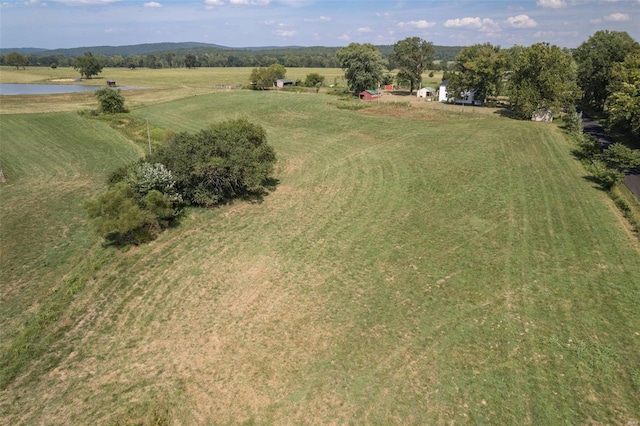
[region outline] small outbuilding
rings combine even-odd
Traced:
[[[276,82],[276,87],[281,88],[287,86],[293,86],[294,82],[293,80],[284,78],[282,79],[278,79]]]
[[[416,94],[418,98],[424,98],[430,101],[431,100],[436,96],[436,89],[431,87],[426,87],[422,88],[417,91]]]
[[[380,92],[379,92],[375,90],[363,90],[359,95],[360,99],[369,101],[372,100],[377,100],[381,97]]]

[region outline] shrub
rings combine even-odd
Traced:
[[[321,75],[318,73],[311,73],[306,76],[306,78],[304,84],[304,86],[309,87],[318,87],[324,84],[325,77]]]
[[[125,101],[119,89],[118,90],[112,89],[108,87],[103,87],[95,92],[95,95],[100,105],[99,108],[100,112],[108,114],[123,113],[128,112],[125,107],[124,104]]]
[[[140,244],[154,239],[164,229],[173,224],[180,214],[179,207],[183,197],[175,190],[175,181],[171,173],[164,165],[157,163],[138,162],[119,169],[110,176],[109,181],[111,188],[95,200],[88,201],[85,206],[89,216],[92,220],[96,231],[108,241],[117,245]]]
[[[177,204],[181,202],[182,198],[175,188],[175,181],[171,172],[163,164],[159,163],[153,164],[146,162],[134,163],[127,171],[122,180],[129,184],[136,194],[138,199],[144,198],[150,191],[155,190],[166,196],[172,203]]]
[[[574,111],[567,113],[564,118],[566,125],[568,131],[573,133],[580,134],[583,132],[582,117],[582,112],[578,112],[574,110]]]
[[[142,208],[136,199],[132,188],[125,183],[120,182],[96,199],[87,201],[85,205],[89,218],[93,220],[93,224],[97,232],[108,241],[119,245],[130,244],[138,244],[150,241],[154,236],[153,231],[158,228],[157,219],[154,214]]]

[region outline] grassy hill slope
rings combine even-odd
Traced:
[[[640,420],[640,288],[640,254],[604,195],[588,181],[560,131],[554,125],[520,122],[481,114],[405,109],[391,104],[357,112],[338,108],[329,96],[241,91],[208,95],[138,109],[131,113],[159,127],[193,131],[222,119],[244,116],[264,126],[278,154],[277,189],[260,203],[240,203],[213,210],[189,210],[180,228],[171,230],[149,245],[124,251],[105,250],[103,265],[96,268],[65,312],[68,330],[51,350],[0,394],[1,414],[10,423],[100,423],[158,412],[179,424],[232,423],[487,423],[491,424],[624,423]]]

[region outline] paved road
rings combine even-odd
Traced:
[[[587,114],[583,112],[583,131],[596,139],[603,149],[615,142],[604,130],[600,125],[600,124]],[[636,169],[629,174],[625,176],[623,182],[636,197],[640,200],[640,169]]]

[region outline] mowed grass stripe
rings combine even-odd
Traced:
[[[0,241],[2,242],[0,280],[2,284],[2,300],[0,311],[3,349],[10,345],[12,338],[23,331],[23,324],[47,307],[47,299],[62,287],[64,278],[84,259],[87,250],[95,244],[96,238],[89,230],[82,206],[83,202],[105,187],[107,174],[116,168],[138,157],[139,151],[104,122],[86,120],[74,114],[54,114],[6,115],[0,124],[1,140],[0,165],[8,178],[0,189]]]
[[[23,390],[22,404],[6,412],[9,420],[86,423],[127,411],[127,401],[170,406],[177,421],[184,423],[264,423],[347,422],[428,424],[449,422],[545,424],[559,421],[621,423],[640,417],[638,395],[631,380],[640,346],[634,332],[640,323],[636,279],[640,270],[639,257],[602,194],[586,182],[563,137],[555,127],[490,117],[435,114],[431,120],[396,117],[336,109],[330,96],[238,92],[192,98],[185,113],[180,102],[135,110],[133,115],[150,118],[154,126],[194,131],[212,121],[244,115],[264,126],[278,153],[277,189],[258,203],[238,203],[215,210],[190,210],[180,228],[166,232],[154,243],[115,255],[115,262],[99,271],[76,307],[96,306],[84,316],[87,326],[74,329],[67,337],[75,352],[47,376],[38,376],[39,388],[17,383],[2,398],[3,403]],[[90,403],[67,404],[70,395],[90,397]],[[46,405],[46,414],[29,408]]]

